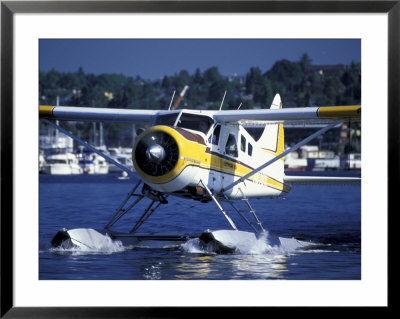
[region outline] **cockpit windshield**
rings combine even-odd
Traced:
[[[196,114],[186,113],[182,113],[182,114],[178,121],[177,126],[178,127],[184,128],[192,130],[199,131],[205,134],[207,134],[210,128],[213,123],[213,121],[210,117]]]
[[[176,126],[179,127],[202,132],[206,135],[210,128],[213,123],[213,121],[210,117],[202,115],[182,112],[181,116],[179,118],[178,122]],[[155,121],[155,125],[159,125],[174,126],[179,115],[179,112],[167,113],[158,115]]]
[[[155,121],[155,125],[161,125],[172,126],[174,125],[179,114],[180,113],[175,112],[174,113],[158,115]]]

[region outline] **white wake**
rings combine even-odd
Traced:
[[[286,254],[294,252],[300,245],[292,244],[290,246],[290,240],[287,240],[284,245],[282,242],[272,243],[270,239],[269,233],[266,231],[257,238],[253,240],[240,243],[234,248],[236,248],[234,254],[253,255],[266,255],[264,254],[279,255]],[[213,254],[214,252],[208,250],[202,247],[198,238],[194,238],[187,241],[181,247],[185,252],[192,253],[209,253]]]

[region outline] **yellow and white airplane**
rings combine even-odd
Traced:
[[[52,242],[53,246],[66,245],[87,246],[92,247],[109,238],[131,245],[162,243],[162,247],[179,244],[194,236],[180,235],[157,235],[141,234],[137,232],[140,227],[161,204],[167,203],[167,196],[176,196],[202,202],[214,201],[218,209],[226,219],[231,229],[227,230],[206,230],[199,237],[203,246],[218,252],[232,252],[242,242],[256,239],[264,229],[248,200],[252,198],[279,197],[289,192],[294,183],[359,183],[361,178],[286,176],[284,170],[284,157],[330,129],[346,121],[361,121],[361,106],[282,108],[281,98],[277,93],[269,109],[204,111],[206,110],[170,110],[166,111],[115,109],[57,106],[39,106],[40,119],[60,130],[85,146],[119,167],[130,175],[134,173],[99,150],[94,148],[49,120],[103,121],[127,122],[142,125],[131,153],[134,166],[141,179],[133,188],[109,222],[102,230],[84,229],[63,230],[57,233]],[[315,123],[323,124],[322,128],[291,148],[284,150],[284,123]],[[119,233],[110,229],[118,220],[144,198],[150,199],[150,204],[129,233]],[[230,203],[252,228],[254,232],[240,231],[221,204]],[[264,125],[263,132],[256,140],[245,127],[255,121]],[[249,216],[245,216],[233,203],[238,199],[246,201],[249,211]],[[291,245],[306,245],[308,243],[280,238],[281,242]]]

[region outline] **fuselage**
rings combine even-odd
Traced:
[[[283,183],[283,172],[280,168],[283,164],[283,159],[278,161],[233,187],[229,188],[231,184],[252,171],[275,156],[272,152],[262,149],[244,127],[240,124],[221,124],[214,121],[210,113],[198,111],[183,111],[164,113],[157,117],[155,125],[138,136],[133,149],[132,155],[135,168],[145,182],[154,190],[184,197],[207,201],[209,197],[202,186],[201,182],[206,184],[213,193],[226,196],[231,199],[247,197],[276,197],[288,192],[290,188]]]

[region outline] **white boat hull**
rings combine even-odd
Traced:
[[[107,166],[98,166],[94,164],[91,164],[87,165],[81,165],[81,167],[83,171],[83,173],[88,174],[96,175],[101,174],[108,174],[109,172],[109,167]]]
[[[59,164],[61,165],[56,164],[53,164],[49,165],[45,165],[44,168],[44,172],[45,174],[58,175],[73,175],[82,174],[83,172],[80,166],[79,165]]]

